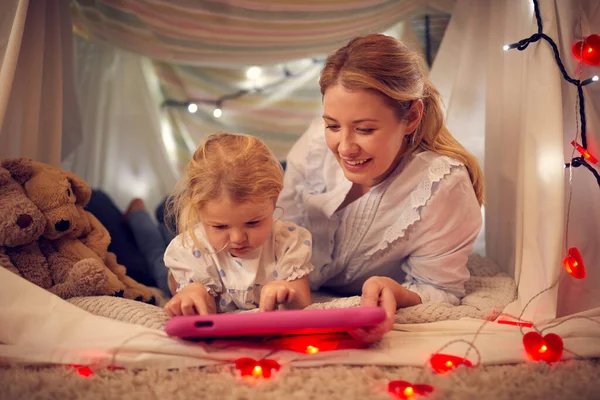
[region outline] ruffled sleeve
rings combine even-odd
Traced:
[[[419,210],[419,222],[413,225],[414,230],[409,233],[412,243],[409,249],[409,255],[403,267],[407,275],[405,287],[419,295],[423,303],[442,301],[457,305],[465,293],[464,285],[470,276],[467,266],[467,261],[482,225],[481,209],[476,198],[466,168],[455,168],[437,184],[428,200]]]
[[[284,187],[279,197],[277,205],[285,210],[285,219],[300,225],[305,225],[305,212],[304,205],[307,195],[324,192],[326,188],[322,177],[324,160],[328,150],[325,141],[323,120],[316,117],[305,132],[294,145],[288,154],[286,160],[286,169],[284,177]]]
[[[275,233],[276,279],[291,281],[302,278],[310,273],[314,268],[311,262],[312,250],[312,237],[309,231],[291,222],[282,222]]]
[[[205,249],[207,248],[199,249],[194,246],[191,238],[187,233],[179,235],[171,241],[165,252],[164,259],[165,265],[170,271],[177,284],[177,292],[190,283],[201,283],[210,294],[215,297],[222,293],[223,289],[223,284],[220,278],[218,269],[215,264],[211,256]]]

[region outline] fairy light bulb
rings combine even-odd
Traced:
[[[262,70],[260,67],[256,66],[251,66],[246,72],[246,76],[248,79],[255,80],[259,78],[262,74]]]
[[[410,386],[406,388],[405,388],[403,392],[403,393],[407,398],[411,398],[414,394],[414,389]]]
[[[547,350],[548,349],[546,345],[542,345],[540,348],[539,352],[541,353],[545,353]]]
[[[262,367],[260,365],[256,365],[253,369],[252,371],[252,375],[255,377],[259,377],[262,376],[263,372]]]
[[[213,112],[213,116],[216,118],[220,118],[222,115],[222,110],[219,108],[215,108],[215,110]]]
[[[510,46],[508,45],[504,45],[503,48],[504,51],[506,51],[510,49]]]
[[[563,264],[567,272],[572,276],[577,279],[582,279],[586,277],[586,272],[582,256],[578,249],[576,247],[568,248],[568,253],[563,262]]]
[[[310,345],[306,347],[306,353],[311,354],[315,354],[319,352],[320,351],[319,348],[311,345]]]
[[[576,142],[572,140],[571,144],[585,159],[593,164],[597,164],[598,160],[593,156],[584,148]]]
[[[197,104],[194,103],[190,103],[187,108],[190,113],[196,113],[198,109],[198,108]]]

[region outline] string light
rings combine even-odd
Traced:
[[[252,66],[246,71],[246,75],[248,79],[255,80],[259,78],[262,74],[262,70],[261,68],[256,66]]]
[[[577,279],[581,279],[585,278],[586,274],[584,263],[580,251],[576,247],[568,248],[568,253],[566,257],[563,262],[564,267],[569,274]]]
[[[309,66],[297,73],[291,72],[287,66],[283,66],[283,77],[269,84],[263,85],[256,85],[250,89],[241,89],[235,92],[225,94],[218,98],[214,99],[190,99],[186,101],[180,101],[172,99],[163,100],[162,107],[186,107],[191,114],[196,113],[198,109],[198,104],[203,104],[214,105],[213,114],[214,118],[220,118],[223,113],[224,102],[238,99],[249,94],[261,94],[271,90],[279,86],[289,79],[297,78],[305,75],[314,70],[312,66],[324,62],[317,58],[313,58]],[[263,68],[256,66],[251,66],[246,71],[246,77],[252,81],[256,81],[262,76]]]
[[[190,113],[196,113],[198,109],[198,108],[197,104],[193,103],[190,103],[187,108]]]
[[[277,361],[270,359],[255,360],[255,359],[244,357],[236,360],[235,365],[236,368],[242,377],[256,378],[263,378],[268,379],[276,372],[280,370],[281,366]]]
[[[442,374],[454,369],[462,365],[468,367],[472,367],[472,363],[468,360],[464,358],[456,356],[445,354],[436,353],[432,355],[429,361],[433,370],[437,373]]]
[[[564,79],[571,84],[575,85],[577,88],[579,100],[579,115],[581,123],[581,129],[582,147],[587,150],[587,140],[586,121],[584,109],[584,95],[582,87],[598,80],[596,76],[582,82],[581,80],[572,78],[567,72],[562,61],[556,44],[550,37],[543,33],[543,28],[541,16],[539,10],[538,0],[533,0],[533,2],[538,29],[537,33],[533,34],[528,38],[523,39],[516,43],[505,45],[504,48],[506,50],[515,48],[521,51],[525,50],[529,44],[536,42],[542,39],[548,42],[552,48],[555,60]],[[575,166],[572,161],[571,165]],[[584,165],[582,164],[578,164],[577,166]],[[599,35],[591,35],[595,36]]]
[[[594,164],[595,164],[599,161],[593,156],[585,149],[573,140],[572,142],[571,140],[571,145],[575,147],[578,152],[588,161]]]
[[[415,399],[417,395],[422,396],[426,396],[431,393],[434,389],[431,385],[423,384],[413,384],[407,381],[399,380],[394,380],[388,383],[388,392],[398,399],[403,399],[410,400]]]
[[[561,359],[564,347],[563,340],[559,335],[552,333],[542,336],[540,333],[532,331],[523,336],[523,345],[530,358],[535,361],[544,361],[548,363],[556,362]]]

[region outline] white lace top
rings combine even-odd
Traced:
[[[324,287],[348,294],[359,294],[363,283],[369,277],[375,275],[389,276],[421,296],[422,302],[443,301],[457,304],[464,295],[464,283],[470,278],[466,263],[482,224],[481,211],[465,167],[456,160],[431,152],[422,152],[405,161],[383,182],[341,210],[336,212],[352,185],[345,177],[341,168],[326,146],[322,121],[316,120],[288,154],[284,186],[278,205],[285,209],[285,218],[307,228],[313,235],[313,262],[315,269],[309,276],[312,290]]]
[[[190,283],[195,282],[203,284],[207,291],[216,298],[218,312],[230,311],[238,309],[255,309],[259,304],[261,289],[266,283],[276,280],[292,281],[303,277],[313,270],[311,262],[311,235],[307,230],[290,222],[274,221],[271,235],[263,245],[247,257],[242,258],[234,257],[224,250],[217,253],[207,240],[205,232],[201,225],[197,226],[194,232],[202,248],[195,247],[191,236],[187,233],[179,235],[172,240],[165,252],[164,259],[166,267],[169,268],[178,285],[177,292]]]

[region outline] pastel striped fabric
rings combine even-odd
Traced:
[[[152,58],[164,99],[182,102],[198,101],[198,111],[192,114],[184,107],[165,107],[163,117],[170,129],[171,148],[179,168],[183,167],[192,153],[206,135],[219,131],[253,134],[263,139],[279,159],[283,159],[293,144],[321,110],[321,97],[317,82],[325,56],[356,36],[372,32],[381,32],[410,17],[418,19],[423,14],[447,15],[456,0],[135,0],[76,0],[71,4],[75,32],[89,40],[108,44]],[[224,102],[220,119],[213,116],[214,106],[203,102],[213,102],[226,94],[272,86],[268,89],[253,92],[236,99]],[[255,79],[247,79],[246,72],[251,65],[261,66],[262,75]],[[293,74],[286,79],[285,70]]]
[[[266,64],[311,57],[329,53],[340,46],[352,37],[373,32],[381,32],[407,16],[449,8],[455,1],[445,0],[229,0],[225,1],[205,0],[78,0],[73,3],[75,26],[83,35],[161,60],[181,64],[203,65]]]

